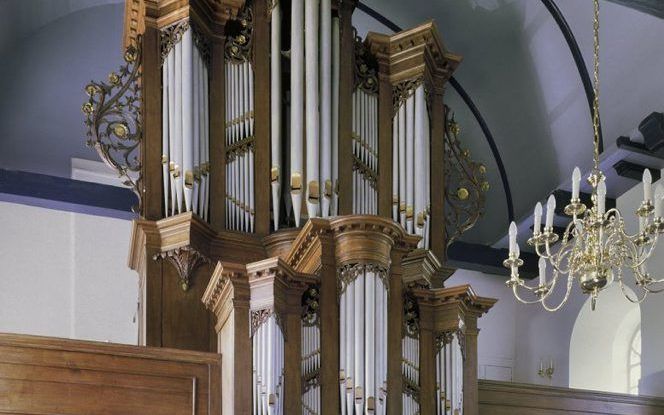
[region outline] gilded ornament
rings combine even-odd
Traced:
[[[461,200],[466,200],[469,196],[469,192],[466,188],[462,187],[459,187],[457,191],[457,197]]]
[[[110,73],[108,77],[108,83],[102,82],[92,82],[86,86],[85,90],[89,97],[82,107],[82,111],[86,114],[85,123],[87,130],[87,145],[94,148],[105,163],[115,171],[122,180],[124,185],[130,187],[138,198],[138,205],[133,208],[135,212],[140,213],[142,208],[140,143],[142,136],[142,130],[141,103],[139,79],[141,75],[140,60],[140,46],[141,42],[139,37],[136,45],[129,46],[124,54],[125,63],[118,71]]]

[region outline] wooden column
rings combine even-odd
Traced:
[[[433,321],[434,317],[433,307],[429,304],[421,303],[418,302],[419,310],[419,325],[420,331],[419,335],[420,359],[419,363],[420,377],[420,414],[434,414],[436,409],[435,393],[436,387],[436,357],[434,327]]]
[[[255,211],[255,233],[260,236],[268,235],[270,228],[270,202],[271,196],[270,179],[270,25],[268,13],[270,0],[254,0],[253,52],[254,88],[254,102],[255,168],[254,177]]]
[[[162,116],[161,93],[160,36],[160,31],[156,24],[156,20],[146,18],[146,25],[142,40],[142,102],[143,136],[141,149],[142,169],[142,189],[143,215],[146,219],[157,220],[163,218],[163,190],[161,158],[162,154]]]
[[[379,155],[378,178],[378,215],[392,219],[393,187],[392,189],[393,149],[393,131],[392,127],[393,105],[392,87],[389,76],[390,70],[389,61],[385,55],[381,55],[378,59],[378,64],[379,68],[378,73],[378,93],[379,97],[378,108],[378,151]]]
[[[322,415],[337,415],[341,412],[339,389],[339,343],[340,339],[339,332],[339,305],[337,293],[337,263],[335,255],[335,242],[331,234],[321,235],[320,252],[320,300],[321,318],[320,325],[321,359],[320,375],[321,389]]]
[[[212,40],[211,47],[211,62],[209,74],[210,78],[209,98],[210,102],[210,183],[209,187],[210,191],[210,224],[215,231],[221,231],[225,229],[226,203],[226,170],[225,147],[225,61],[225,40],[222,36]]]
[[[252,343],[250,335],[250,292],[247,276],[242,267],[224,268],[220,261],[215,268],[212,278],[202,298],[203,303],[216,317],[215,329],[219,335],[219,351],[222,355],[222,398],[223,413],[244,414],[250,414],[252,402]],[[231,373],[231,377],[224,377],[223,373]]]
[[[300,289],[290,289],[288,293],[287,304],[285,319],[285,328],[286,332],[285,343],[285,353],[284,357],[285,361],[285,387],[284,414],[298,414],[302,413],[302,384],[301,355],[301,336],[302,308],[301,304],[302,292]]]
[[[445,234],[445,175],[444,171],[445,161],[444,149],[445,119],[445,111],[443,103],[443,87],[434,85],[431,92],[432,96],[431,101],[431,146],[430,165],[431,173],[430,177],[431,213],[431,250],[442,263],[446,263],[447,242]]]
[[[465,350],[466,358],[464,368],[464,383],[463,387],[464,393],[464,414],[471,415],[479,415],[478,373],[478,340],[479,330],[477,327],[477,320],[478,316],[474,313],[469,314],[465,317]]]
[[[388,302],[388,335],[387,354],[388,358],[387,375],[387,415],[397,415],[401,414],[403,397],[402,396],[403,387],[402,370],[402,341],[403,319],[403,270],[401,261],[405,253],[398,250],[393,250],[391,257],[392,262],[390,268]]]
[[[352,98],[354,79],[354,54],[351,49],[354,42],[354,33],[352,25],[352,14],[356,4],[356,0],[341,1],[339,7],[341,54],[340,52],[339,95],[339,116],[338,171],[339,215],[347,215],[352,214],[353,175],[352,111]]]

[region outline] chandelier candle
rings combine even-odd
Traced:
[[[606,210],[607,185],[599,164],[599,1],[594,0],[594,57],[593,168],[586,179],[592,188],[591,204],[587,206],[579,200],[579,190],[581,173],[578,167],[574,169],[572,176],[572,198],[563,211],[572,218],[560,237],[553,229],[553,217],[556,205],[554,196],[550,196],[547,203],[546,222],[544,230],[540,232],[542,208],[540,203],[535,207],[533,235],[527,242],[539,257],[539,285],[527,286],[517,270],[524,264],[519,257],[519,248],[516,238],[516,225],[512,223],[509,230],[510,254],[503,264],[510,269],[511,277],[507,282],[518,301],[527,304],[539,303],[548,311],[557,311],[567,302],[575,279],[584,294],[591,296],[591,306],[594,311],[598,294],[609,285],[617,283],[629,301],[636,303],[642,302],[648,294],[664,291],[664,279],[654,279],[647,270],[646,263],[652,257],[660,234],[664,233],[663,206],[664,188],[658,184],[653,202],[651,173],[646,169],[643,174],[644,199],[636,211],[639,222],[639,232],[633,235],[627,234],[622,213],[616,208]],[[631,271],[639,294],[635,296],[625,290],[623,276],[624,269]],[[552,292],[559,286],[565,286],[563,299],[556,305],[550,305],[548,300]],[[552,276],[547,282],[546,271],[548,266],[553,267]],[[521,297],[520,290],[529,293],[530,299]],[[566,284],[556,282],[566,279]]]

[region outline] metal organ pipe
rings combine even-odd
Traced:
[[[290,162],[291,166],[291,195],[296,228],[300,226],[300,215],[302,202],[303,170],[303,106],[304,92],[302,86],[304,78],[304,51],[303,30],[304,24],[303,11],[304,7],[303,0],[292,0],[291,5],[291,81],[291,118],[290,122],[291,134]]]
[[[284,339],[283,334],[274,314],[266,310],[262,310],[257,313],[267,312],[271,313],[255,330],[252,338],[254,383],[253,392],[253,415],[283,415],[284,359]]]
[[[164,210],[167,217],[187,211],[192,211],[207,221],[207,171],[209,151],[208,74],[207,47],[206,41],[191,28],[189,22],[185,20],[164,29],[161,36],[163,45],[169,45],[170,49],[165,51],[162,57],[162,165],[164,200]]]
[[[340,387],[342,414],[351,415],[368,413],[385,414],[386,405],[387,341],[387,291],[384,281],[385,271],[370,265],[359,264],[339,270],[343,288],[340,298],[340,364],[342,371],[340,375]]]
[[[328,217],[330,214],[330,208],[332,196],[332,133],[331,129],[332,123],[332,38],[332,9],[331,0],[321,0],[320,43],[320,134],[321,141],[320,156],[321,169],[320,172],[320,182],[322,186],[321,192],[321,217]]]
[[[437,415],[463,415],[463,375],[464,355],[462,349],[463,346],[459,340],[460,332],[447,332],[442,335],[436,356],[436,381]]]
[[[319,148],[320,144],[319,103],[319,68],[318,64],[319,40],[319,0],[306,0],[305,5],[305,82],[306,89],[305,93],[306,103],[306,152],[307,210],[309,217],[316,217],[319,213],[320,190],[319,185]]]
[[[281,85],[281,2],[276,1],[272,9],[271,16],[271,48],[270,55],[271,59],[270,80],[271,89],[270,93],[271,101],[271,176],[272,201],[274,230],[278,230],[279,226],[279,222],[281,187],[281,163],[280,159],[281,149],[281,134],[282,122],[281,99],[282,92]]]
[[[331,83],[332,89],[331,140],[332,151],[331,149],[332,159],[332,198],[330,210],[330,215],[335,217],[338,213],[338,150],[339,128],[339,82],[340,70],[339,66],[340,58],[340,30],[338,17],[332,17],[332,78]]]

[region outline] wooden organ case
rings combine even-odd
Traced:
[[[446,266],[446,250],[452,240],[475,223],[482,210],[484,169],[463,153],[443,101],[445,84],[462,59],[444,49],[433,21],[393,35],[371,33],[362,41],[351,24],[355,0],[127,0],[125,26],[126,65],[109,76],[109,82],[94,82],[85,88],[91,99],[83,106],[90,132],[88,141],[137,193],[140,218],[134,222],[129,263],[140,275],[142,341],[145,345],[221,352],[223,414],[477,414],[477,320],[496,300],[478,297],[469,286],[446,288],[442,282],[454,271]]]

